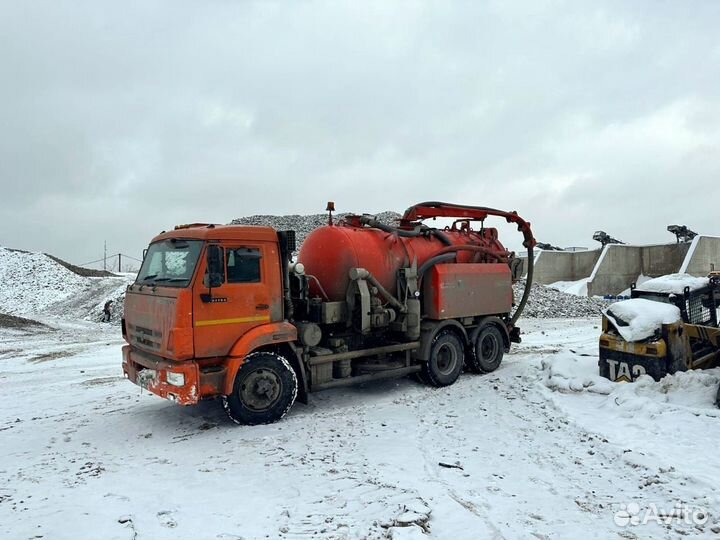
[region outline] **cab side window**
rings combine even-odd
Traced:
[[[261,253],[259,248],[239,247],[241,248],[230,248],[226,250],[227,283],[259,283],[261,280]]]

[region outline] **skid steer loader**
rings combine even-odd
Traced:
[[[603,313],[602,332],[599,342],[599,374],[615,382],[632,382],[644,374],[659,380],[667,374],[690,369],[705,369],[720,366],[720,273],[714,272],[706,278],[695,278],[682,274],[676,274],[651,280],[639,286],[631,286],[631,299],[614,304]],[[720,387],[716,400],[720,407]]]

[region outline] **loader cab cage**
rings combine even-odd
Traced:
[[[683,322],[701,326],[720,327],[718,323],[720,306],[720,283],[714,280],[709,285],[700,289],[692,290],[687,286],[681,294],[672,294],[640,291],[635,288],[635,283],[631,287],[631,298],[642,298],[676,305],[680,310]]]

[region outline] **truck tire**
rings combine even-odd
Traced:
[[[230,419],[237,424],[246,425],[268,424],[280,420],[291,408],[296,398],[298,390],[298,384],[296,374],[287,360],[282,356],[269,352],[258,352],[248,356],[236,375],[232,394],[222,398],[223,406]]]
[[[464,359],[464,347],[460,340],[454,332],[447,330],[438,333],[433,340],[430,349],[429,360],[423,364],[423,368],[420,374],[423,381],[433,386],[440,387],[451,385],[456,381],[462,370]]]
[[[478,333],[477,337],[472,345],[473,349],[472,354],[468,355],[467,366],[468,370],[474,373],[488,373],[493,371],[498,368],[503,358],[504,350],[504,340],[501,332],[494,324],[486,324]]]

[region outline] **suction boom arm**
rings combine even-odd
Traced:
[[[533,249],[537,242],[533,236],[530,223],[521,218],[515,211],[508,212],[486,207],[471,206],[432,201],[417,204],[410,207],[406,210],[400,221],[400,226],[408,226],[413,222],[436,217],[457,218],[463,218],[482,221],[490,216],[503,218],[509,223],[517,223],[518,231],[522,232],[524,238],[523,245],[527,250],[528,258],[528,269],[525,288],[521,301],[511,319],[509,324],[514,325],[525,307],[531,290],[534,265]]]

